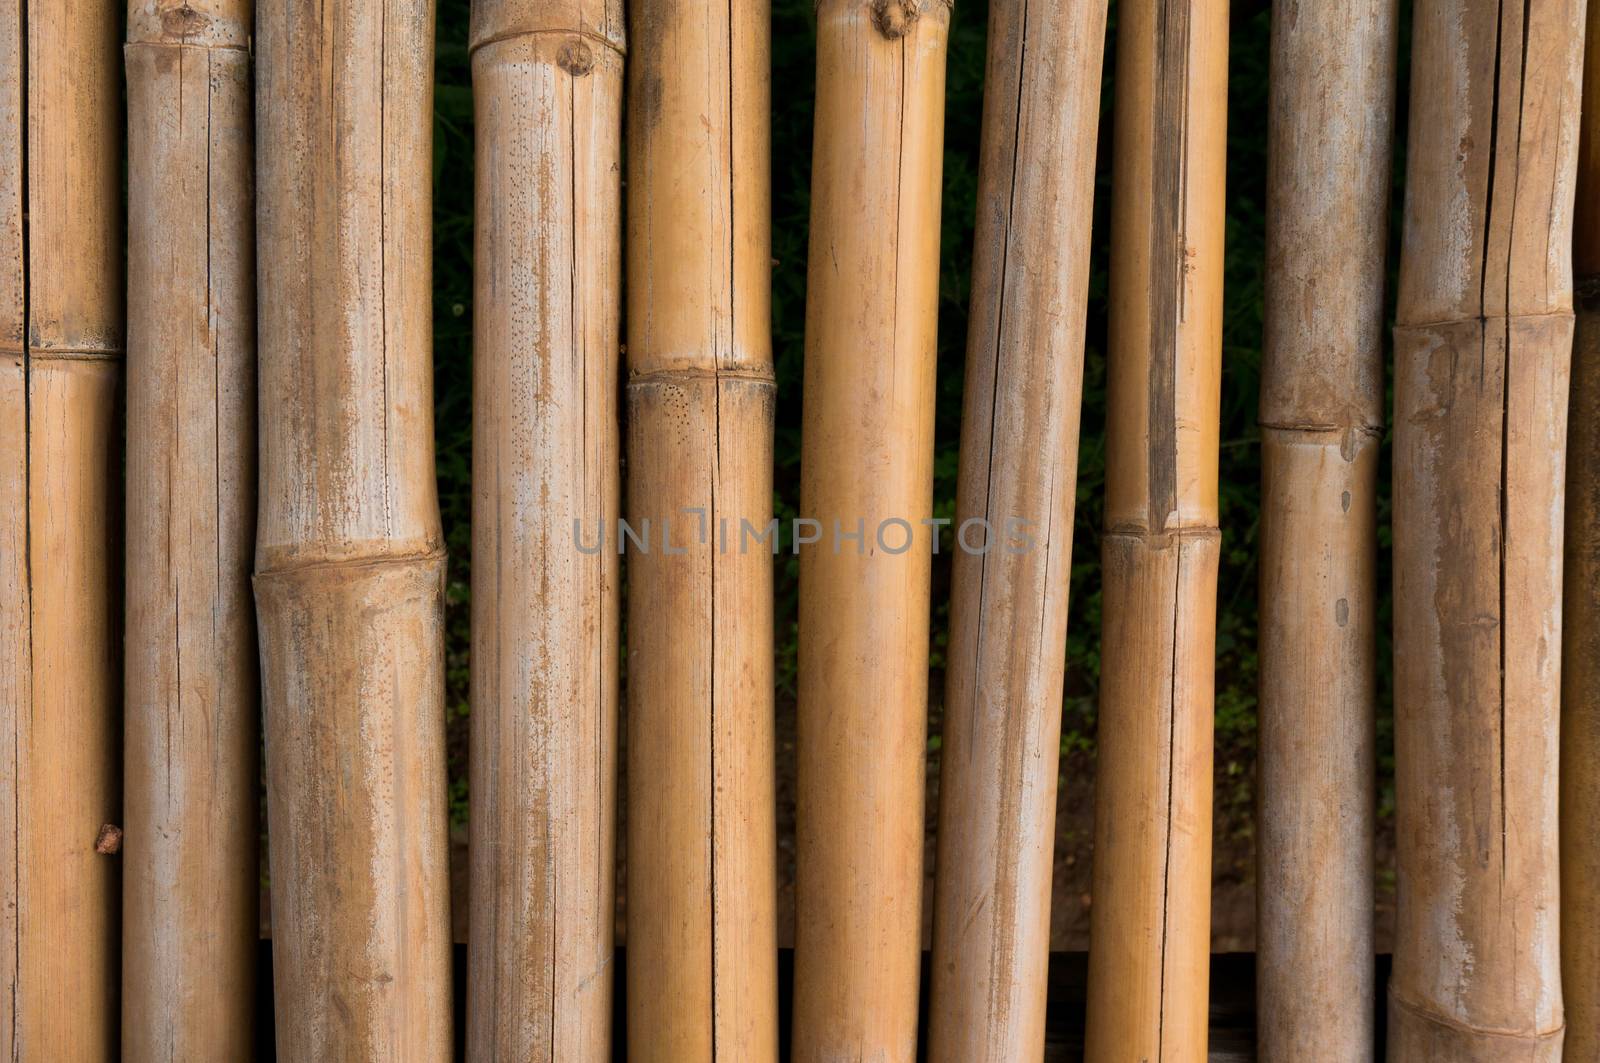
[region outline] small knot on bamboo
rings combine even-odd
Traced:
[[[122,844],[123,832],[119,826],[109,823],[105,823],[100,827],[94,847],[97,854],[104,855],[112,855],[119,852]]]
[[[574,77],[581,77],[590,73],[594,65],[594,57],[590,48],[583,40],[575,38],[564,43],[558,51],[557,60],[559,66]]]
[[[891,40],[899,39],[907,35],[915,23],[920,17],[926,0],[874,0],[872,7],[872,19],[875,26],[884,37]]]
[[[170,37],[183,38],[202,35],[208,27],[209,20],[204,14],[196,10],[185,0],[181,0],[177,5],[162,4],[160,15],[163,33]]]

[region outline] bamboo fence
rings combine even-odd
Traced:
[[[1094,178],[1106,5],[1102,0],[1073,0],[1058,5],[999,0],[990,6],[988,60],[956,524],[982,520],[1003,543],[983,553],[955,552],[942,743],[929,1045],[932,1061],[1006,1061],[1037,1056],[1044,1044],[1055,819],[1070,566]]]
[[[250,581],[255,523],[256,392],[253,137],[249,54],[254,12],[248,0],[225,0],[176,10],[153,0],[133,0],[128,11],[128,303],[126,656],[123,1059],[247,1059],[254,1050],[259,878],[257,652]]]
[[[1398,908],[1389,1015],[1389,1060],[1560,1060],[1563,1027],[1558,942],[1557,798],[1563,490],[1568,365],[1572,339],[1571,224],[1581,70],[1583,0],[1548,0],[1504,5],[1483,0],[1424,0],[1414,8],[1412,84],[1434,90],[1412,93],[1404,233],[1395,337],[1394,517]]]
[[[618,555],[610,538],[620,509],[618,384],[621,253],[620,189],[624,19],[617,0],[479,0],[473,5],[471,38],[477,128],[474,371],[474,546],[471,773],[471,913],[469,929],[468,1054],[474,1060],[528,1059],[560,1062],[611,1059],[615,812],[620,591]],[[598,550],[579,549],[604,535]]]
[[[817,523],[821,540],[800,551],[800,578],[794,1059],[807,1063],[857,1056],[892,1061],[912,1060],[917,1040],[931,546],[918,521],[930,516],[944,77],[950,10],[947,0],[822,0],[817,9],[817,66],[801,472],[801,514]]]
[[[121,390],[124,317],[119,62],[120,4],[113,0],[0,0],[0,745],[10,758],[0,777],[0,992],[0,1054],[12,1059],[103,1060],[115,1059],[118,1031],[119,873],[105,825],[120,822],[121,636]]]
[[[1600,838],[1595,831],[1600,819],[1600,200],[1600,4],[1589,4],[1586,15],[1581,134],[1577,169],[1573,259],[1577,302],[1568,412],[1560,777],[1560,836],[1561,972],[1566,1024],[1565,1053],[1568,1060],[1600,1060]]]
[[[764,2],[633,0],[628,128],[628,509],[633,527],[652,530],[653,542],[630,555],[628,644],[627,1003],[630,1060],[776,1061],[778,1056],[772,547],[750,536],[771,520],[774,390],[770,335],[769,8]]]
[[[258,1049],[258,764],[265,744],[276,1053],[287,1060],[446,1060],[455,1050],[445,732],[445,556],[432,443],[433,0],[0,0],[0,750],[0,1054],[13,1060],[249,1059]],[[1385,1015],[1373,981],[1383,308],[1400,0],[1273,4],[1261,454],[1258,1056],[1368,1063],[1383,1024],[1394,1063],[1556,1063],[1600,1055],[1600,287],[1600,56],[1600,12],[1581,0],[1416,0],[1394,371],[1393,503],[1398,911]],[[469,50],[476,116],[471,787],[465,1047],[470,1060],[774,1062],[779,1042],[774,481],[771,0],[628,0],[598,0],[472,0]],[[997,1063],[1040,1055],[1046,1035],[1054,834],[1106,0],[991,3],[952,581],[928,1017],[920,1024],[931,567],[941,541],[932,496],[948,0],[819,0],[801,468],[794,1059]],[[1207,1058],[1228,12],[1226,0],[1129,0],[1118,7],[1098,763],[1085,1055],[1093,1063]],[[626,919],[626,1045],[613,1045],[617,926]],[[117,34],[125,27],[127,259]],[[624,563],[627,576],[627,718],[621,730]],[[625,821],[627,877],[619,919],[616,832]]]
[[[430,188],[433,7],[429,0],[291,0],[263,8],[257,23],[257,124],[260,145],[259,194],[260,496],[255,577],[265,715],[277,1044],[280,1059],[344,1058],[445,1059],[451,1052],[451,986],[444,750],[443,554],[432,446]]]
[[[1286,0],[1273,8],[1265,349],[1260,404],[1263,474],[1260,572],[1259,848],[1257,898],[1258,1044],[1262,1060],[1366,1061],[1372,1059],[1376,1010],[1373,960],[1378,462],[1384,419],[1383,306],[1398,10],[1394,0],[1301,5]]]

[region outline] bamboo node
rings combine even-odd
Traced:
[[[122,846],[123,832],[119,826],[111,823],[105,823],[99,829],[94,848],[96,853],[102,855],[112,855],[119,852]]]
[[[581,77],[590,73],[594,65],[593,52],[582,39],[572,39],[563,44],[558,51],[557,58],[558,65],[574,77]]]

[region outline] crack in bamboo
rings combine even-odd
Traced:
[[[8,1057],[111,1059],[117,1042],[117,862],[93,850],[101,824],[120,822],[120,697],[119,433],[116,424],[123,320],[117,19],[92,4],[3,0],[0,4],[0,288],[0,438],[0,542],[0,739],[13,759],[0,788],[0,815],[4,821],[0,979],[9,1007],[0,1020],[0,1053]],[[54,357],[50,350],[95,349],[97,357]]]
[[[621,3],[613,0],[474,0],[471,39],[477,138],[475,288],[481,309],[474,322],[474,537],[471,772],[471,917],[469,923],[468,1059],[487,1061],[514,1058],[560,1063],[611,1059],[620,588],[617,553],[580,554],[570,537],[575,523],[615,527],[620,499],[617,381],[620,272],[620,146],[623,63]]]
[[[927,3],[903,37],[883,36],[866,0],[825,0],[818,8],[817,88],[806,329],[800,513],[819,522],[917,518],[931,507],[940,168],[948,5]],[[858,1057],[900,1062],[915,1058],[917,1029],[931,549],[920,544],[900,555],[815,549],[801,553],[796,952],[793,1056],[802,1063]]]
[[[1562,1015],[1557,932],[1556,777],[1548,769],[1558,749],[1562,483],[1567,378],[1572,337],[1570,239],[1577,108],[1581,3],[1430,0],[1415,9],[1414,77],[1440,86],[1440,92],[1413,97],[1405,232],[1396,328],[1395,506],[1396,722],[1399,906],[1392,998],[1401,1002],[1389,1030],[1390,1059],[1559,1059]]]
[[[1133,1058],[1167,1061],[1203,1060],[1205,1052],[1209,925],[1212,669],[1218,555],[1217,486],[1227,7],[1204,0],[1143,0],[1120,10],[1114,171],[1124,175],[1113,201],[1113,263],[1105,533],[1102,537],[1104,620],[1086,1057],[1093,1061]]]
[[[1038,1054],[1044,1038],[1051,876],[1064,662],[1067,585],[1054,574],[1070,557],[1074,492],[1060,487],[1075,477],[1088,262],[1087,243],[1106,9],[1103,3],[1037,4],[1018,0],[991,5],[982,148],[957,521],[981,515],[997,527],[1016,515],[1041,528],[1044,542],[1023,555],[955,556],[937,840],[929,1051],[932,1061],[1011,1060]]]
[[[260,493],[255,576],[266,736],[277,1034],[279,1056],[300,1061],[338,1056],[445,1059],[451,1043],[448,851],[444,756],[443,549],[433,468],[428,230],[433,10],[427,0],[289,0],[258,20],[257,127],[260,139]]]
[[[257,674],[250,573],[254,520],[255,397],[252,108],[248,53],[233,41],[248,38],[251,11],[241,2],[214,5],[212,32],[195,39],[193,18],[180,38],[165,32],[147,0],[136,0],[130,8],[128,45],[130,255],[128,430],[129,525],[126,815],[123,1056],[130,1060],[246,1057],[254,1049],[259,876]]]
[[[710,0],[696,4],[638,0],[632,5],[629,126],[628,511],[637,522],[690,516],[679,552],[642,552],[629,558],[628,1026],[651,1035],[629,1047],[636,1059],[774,1060],[778,1057],[771,560],[766,552],[729,551],[724,524],[737,519],[770,519],[774,383],[770,349],[769,12],[766,5]]]

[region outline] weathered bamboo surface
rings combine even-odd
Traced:
[[[1210,900],[1213,653],[1219,540],[1217,498],[1228,5],[1220,0],[1139,0],[1119,8],[1110,317],[1102,652],[1086,1058],[1093,1061],[1205,1059]]]
[[[1361,0],[1309,5],[1282,0],[1274,6],[1269,133],[1267,293],[1261,404],[1263,487],[1260,592],[1259,872],[1257,897],[1258,1043],[1263,1061],[1367,1061],[1373,1056],[1375,1011],[1373,965],[1376,643],[1376,502],[1384,397],[1382,328],[1397,24],[1396,0]]]
[[[1415,7],[1412,83],[1435,88],[1412,96],[1405,224],[1396,330],[1394,479],[1398,912],[1389,1015],[1390,1060],[1552,1061],[1561,1059],[1563,1026],[1558,941],[1557,794],[1563,493],[1567,384],[1571,338],[1571,222],[1581,70],[1583,0],[1536,0],[1520,5],[1472,0],[1426,0]]]
[[[1066,629],[1100,87],[1107,5],[1103,0],[1040,4],[999,0],[990,6],[984,117],[956,524],[978,519],[993,531],[994,546],[984,554],[956,551],[942,749],[929,1049],[935,1063],[1036,1058],[1044,1046],[1055,814]]]
[[[478,0],[471,12],[477,148],[474,484],[474,534],[471,896],[468,1051],[473,1060],[599,1061],[611,1059],[619,626],[621,604],[616,534],[620,503],[618,391],[621,248],[622,14],[620,0]]]
[[[257,23],[259,301],[260,497],[256,565],[266,740],[277,1044],[280,1059],[447,1059],[452,1048],[443,692],[443,555],[432,446],[430,205],[433,7],[429,0],[290,0],[263,9]]]
[[[181,8],[154,0],[133,0],[128,13],[129,227],[125,793],[122,1056],[125,1060],[246,1059],[254,1052],[259,877],[257,653],[250,579],[255,528],[255,339],[253,133],[249,54],[253,15],[249,0],[234,0]]]
[[[633,528],[651,528],[648,548],[629,553],[627,1003],[631,1061],[776,1061],[778,1055],[772,545],[756,538],[772,518],[773,375],[770,333],[770,11],[768,3],[745,0],[634,0],[630,10],[628,309],[628,513]]]
[[[800,551],[796,964],[793,1053],[799,1063],[861,1058],[897,1063],[914,1058],[917,1034],[930,577],[932,529],[918,525],[930,516],[944,77],[950,10],[947,0],[822,0],[817,10],[818,56],[804,383],[801,514],[819,523],[821,539]]]
[[[120,399],[124,304],[122,254],[119,5],[115,0],[0,0],[0,744],[10,759],[0,776],[0,995],[0,1055],[14,1060],[108,1060],[117,1058],[119,879],[116,858],[95,852],[100,827],[120,820],[121,578]]]
[[[1600,822],[1600,3],[1587,5],[1581,131],[1577,168],[1573,263],[1576,280],[1576,315],[1571,367],[1568,431],[1564,568],[1560,794],[1560,837],[1561,971],[1566,1023],[1565,1054],[1570,1061],[1600,1061],[1600,835],[1595,828]]]

